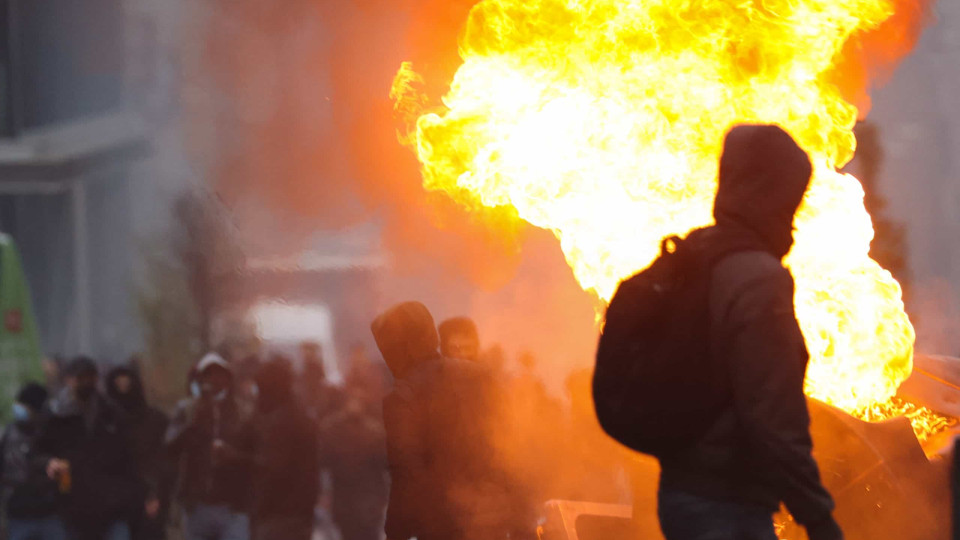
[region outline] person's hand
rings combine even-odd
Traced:
[[[56,458],[52,458],[47,464],[46,471],[47,476],[51,479],[54,480],[61,476],[61,475],[69,473],[70,466],[68,461]]]
[[[222,439],[215,439],[212,444],[213,455],[215,459],[228,459],[240,457],[240,452]]]
[[[148,518],[152,519],[156,519],[159,514],[160,510],[160,501],[156,497],[152,497],[147,500],[144,507],[145,513]]]

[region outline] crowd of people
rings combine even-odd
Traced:
[[[485,511],[491,523],[476,521],[468,526],[479,531],[507,523],[506,536],[520,538],[536,529],[536,510],[548,498],[587,496],[595,499],[604,495],[585,486],[611,483],[585,481],[599,469],[587,467],[571,477],[556,474],[562,463],[600,463],[602,452],[584,447],[583,424],[545,390],[531,354],[522,355],[512,371],[499,347],[482,348],[475,322],[460,316],[424,328],[434,356],[470,368],[459,382],[445,376],[421,382],[444,392],[431,395],[430,409],[445,410],[441,426],[419,426],[431,434],[386,428],[383,415],[397,417],[396,396],[406,391],[405,369],[388,348],[383,350],[386,366],[355,350],[342,385],[328,382],[319,344],[302,343],[296,363],[278,354],[261,361],[212,351],[201,358],[187,374],[184,397],[169,414],[149,403],[137,361],[103,372],[100,363],[82,356],[66,363],[60,377],[44,385],[29,383],[17,394],[12,419],[0,440],[0,482],[3,488],[4,528],[9,540],[159,540],[182,537],[187,540],[291,540],[306,539],[377,540],[397,533],[398,510],[410,500],[428,504],[430,495],[458,485],[466,507],[497,501]],[[405,440],[434,455],[458,456],[448,463],[456,483],[407,462],[390,468],[387,451]],[[589,408],[588,379],[572,376],[567,388],[572,399]],[[432,521],[441,522],[444,515],[463,515],[435,507]],[[437,417],[422,410],[423,418],[402,417],[401,424]],[[472,453],[472,464],[457,461]],[[410,337],[404,327],[396,339]],[[405,479],[419,478],[412,489]],[[455,446],[471,452],[449,452]]]
[[[44,385],[29,382],[17,393],[11,420],[0,440],[0,482],[3,488],[4,531],[10,540],[161,540],[170,536],[193,540],[305,540],[313,537],[317,524],[332,521],[342,540],[379,540],[388,487],[381,403],[388,384],[386,373],[360,354],[355,355],[343,386],[328,383],[319,346],[311,342],[302,344],[299,372],[292,361],[280,355],[253,362],[239,362],[212,351],[190,370],[184,397],[171,416],[149,404],[137,364],[123,365],[102,373],[100,364],[83,356],[68,361],[51,396]]]
[[[792,220],[810,180],[812,164],[790,135],[775,126],[742,126],[732,129],[723,145],[714,226],[693,232],[677,250],[662,255],[674,268],[672,281],[643,272],[618,291],[608,314],[591,394],[591,370],[575,371],[566,379],[570,410],[551,398],[534,372],[532,356],[522,356],[519,373],[506,369],[504,354],[496,347],[482,349],[476,324],[462,316],[436,324],[427,307],[415,301],[396,305],[375,319],[370,328],[394,383],[372,363],[355,355],[342,388],[326,382],[319,346],[303,344],[299,372],[284,356],[238,361],[213,352],[201,358],[187,378],[187,393],[171,418],[149,404],[136,366],[117,367],[102,377],[95,361],[80,356],[69,363],[63,387],[50,399],[44,386],[32,383],[21,388],[0,444],[0,472],[6,533],[11,540],[161,540],[175,520],[185,540],[306,540],[315,536],[318,508],[328,512],[344,540],[431,540],[518,540],[535,538],[540,507],[548,498],[627,503],[618,489],[634,455],[612,440],[657,457],[661,467],[657,509],[666,540],[775,540],[772,515],[783,502],[812,540],[843,540],[814,458],[803,384],[808,356],[793,307],[793,278],[780,262],[793,245]],[[658,416],[651,423],[622,422],[664,409],[640,406],[671,395],[711,406],[708,421],[681,440],[657,428],[702,418],[680,414],[673,424]],[[637,299],[684,291],[681,320],[669,321]],[[595,411],[605,411],[607,438],[601,430]],[[637,333],[636,322],[660,321]],[[689,366],[708,366],[693,378]],[[716,407],[703,396],[717,393]],[[689,343],[703,348],[688,356]]]

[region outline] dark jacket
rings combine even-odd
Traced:
[[[70,521],[102,524],[117,520],[132,520],[140,513],[145,497],[145,487],[139,478],[129,430],[129,417],[102,395],[95,394],[87,408],[83,408],[72,398],[68,389],[64,389],[58,398],[51,403],[49,420],[38,445],[41,454],[47,457],[55,457],[69,461],[71,481],[66,506],[66,516]]]
[[[169,420],[164,413],[152,407],[147,403],[139,372],[127,367],[118,367],[109,372],[106,379],[106,391],[108,397],[127,414],[129,421],[130,440],[139,478],[145,487],[147,498],[157,498],[160,502],[160,511],[156,519],[150,519],[144,514],[133,524],[132,532],[134,540],[165,538],[166,517],[169,506],[174,475],[176,470],[163,447]],[[128,393],[120,393],[115,380],[121,376],[128,376],[131,381],[131,387]]]
[[[0,483],[3,487],[3,494],[7,517],[15,519],[35,519],[56,515],[59,509],[60,496],[57,482],[49,478],[46,473],[46,459],[39,454],[38,444],[43,422],[38,420],[27,423],[12,422],[5,430],[0,441]]]
[[[320,470],[318,440],[318,428],[299,401],[293,396],[292,374],[287,363],[282,360],[273,360],[263,366],[257,376],[259,390],[256,426],[254,500],[253,513],[254,525],[259,528],[266,522],[277,519],[293,518],[312,523],[314,509],[319,495]]]
[[[254,437],[249,417],[240,407],[230,392],[222,402],[206,397],[187,399],[180,403],[166,433],[165,442],[171,459],[178,463],[179,473],[179,499],[188,510],[197,504],[226,505],[241,513],[249,509],[251,492],[252,464],[249,458],[253,451]],[[214,442],[217,438],[236,451],[227,455],[214,453]]]
[[[771,126],[742,126],[729,133],[721,162],[720,184],[715,207],[716,226],[695,234],[711,239],[710,245],[733,244],[753,247],[728,255],[712,267],[709,301],[710,322],[709,337],[713,359],[731,391],[731,404],[699,442],[689,449],[662,459],[661,487],[762,506],[773,512],[784,502],[797,521],[807,527],[812,540],[841,538],[832,516],[833,501],[821,482],[817,465],[813,459],[807,406],[803,390],[808,355],[793,308],[794,282],[780,260],[792,246],[792,220],[810,178],[810,163],[786,132]]]
[[[470,535],[491,539],[505,536],[510,526],[516,522],[509,495],[510,482],[498,468],[490,433],[489,417],[492,382],[491,374],[478,364],[441,358],[436,350],[438,340],[431,315],[421,304],[407,303],[392,309],[375,321],[372,330],[385,360],[396,378],[393,391],[385,398],[383,406],[389,468],[392,481],[385,529],[389,538],[404,540],[414,536],[422,540],[465,538]]]
[[[344,522],[355,521],[370,522],[369,516],[382,514],[387,502],[388,486],[386,448],[386,436],[382,415],[382,395],[377,398],[363,394],[352,394],[348,388],[348,398],[339,411],[329,415],[320,426],[321,464],[329,472],[334,493],[331,510],[334,519],[342,530]]]

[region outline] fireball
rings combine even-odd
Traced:
[[[795,307],[811,354],[806,394],[856,414],[889,402],[912,369],[914,331],[904,309],[900,285],[868,255],[873,229],[858,179],[838,171],[853,157],[856,141],[852,131],[859,112],[835,84],[835,70],[845,46],[854,35],[875,29],[895,13],[892,0],[482,0],[472,9],[461,37],[460,52],[463,61],[439,107],[424,111],[412,66],[404,63],[393,87],[399,110],[417,109],[412,129],[403,136],[419,156],[425,188],[444,192],[471,208],[505,208],[504,219],[519,219],[554,233],[579,284],[603,301],[609,301],[619,281],[648,266],[656,256],[661,238],[710,224],[720,150],[725,132],[736,123],[776,123],[788,131],[811,156],[815,175],[795,222],[796,243],[786,262],[796,279]]]

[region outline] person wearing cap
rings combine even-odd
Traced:
[[[8,540],[66,540],[66,531],[58,514],[61,500],[57,480],[47,476],[46,461],[38,451],[38,440],[44,425],[44,409],[48,395],[44,387],[36,383],[28,383],[18,392],[13,408],[13,422],[6,428],[0,441],[0,482],[3,488],[4,511],[7,519]]]
[[[251,495],[249,487],[253,479],[251,457],[253,453],[254,436],[248,415],[239,404],[234,393],[234,369],[220,354],[210,353],[203,357],[196,367],[197,394],[181,402],[166,432],[165,445],[170,454],[179,464],[179,500],[184,512],[184,536],[186,540],[248,540],[250,536],[249,508]]]
[[[48,474],[57,480],[65,497],[63,518],[70,537],[79,540],[126,540],[130,538],[130,523],[142,510],[145,500],[145,489],[138,475],[135,458],[129,437],[129,420],[127,415],[98,391],[99,375],[97,364],[90,358],[78,357],[67,365],[65,386],[50,405],[50,415],[38,445],[42,453],[51,457],[47,467]]]

